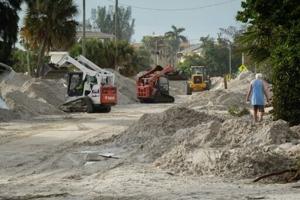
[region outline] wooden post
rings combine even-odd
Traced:
[[[224,75],[224,88],[227,89],[227,77],[228,76]]]

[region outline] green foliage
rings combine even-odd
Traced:
[[[20,9],[21,0],[3,0],[1,1],[0,2],[0,62],[2,62],[8,64],[12,64],[10,58],[11,53],[13,44],[17,41],[18,25],[19,18],[17,13]]]
[[[207,37],[203,37],[199,40],[203,43],[201,43],[202,53],[205,61],[205,65],[208,67],[210,75],[213,76],[222,76],[227,73],[229,73],[229,46],[230,44],[231,45],[232,59],[231,57],[232,68],[232,72],[234,73],[238,71],[238,67],[240,66],[241,62],[241,53],[240,53],[235,45],[235,43],[231,44],[228,43],[228,41],[220,36],[219,36],[216,41],[215,39],[208,36]]]
[[[118,21],[117,28],[117,38],[120,40],[125,40],[129,42],[134,32],[135,19],[132,19],[132,12],[131,7],[118,7],[118,18],[117,23]],[[115,18],[114,14],[113,14],[108,11],[107,11],[106,7],[98,7],[97,12],[97,16],[96,23],[98,27],[99,28],[100,28],[102,32],[111,34],[115,34]]]
[[[288,121],[293,125],[300,124],[300,83],[299,79],[300,75],[300,54],[299,56],[300,46],[298,42],[296,45],[290,46],[287,45],[278,47],[272,54],[272,59],[274,64],[273,79],[273,89],[274,95],[273,99],[274,115],[276,119],[281,118]]]
[[[192,66],[206,66],[206,62],[205,58],[197,54],[193,54],[195,55],[189,55],[184,57],[184,61],[180,63],[179,62],[178,68],[186,74],[190,74],[191,65]]]
[[[171,26],[172,30],[165,33],[165,42],[169,48],[170,50],[171,63],[170,64],[174,66],[177,64],[176,58],[178,51],[179,53],[180,47],[181,42],[187,42],[187,38],[184,36],[180,34],[185,31],[185,28],[177,28],[177,27],[173,25]]]
[[[13,63],[12,68],[17,72],[23,72],[21,73],[27,72],[31,75],[34,70],[35,72],[35,68],[37,60],[37,55],[32,52],[20,50],[21,49],[14,49],[12,53],[12,61]]]
[[[143,71],[149,68],[149,66],[151,66],[152,61],[150,52],[144,47],[146,46],[142,46],[137,49],[136,50],[136,55],[133,60],[134,65],[136,65],[138,71]]]
[[[300,5],[298,0],[275,1],[275,0],[266,1],[262,0],[246,0],[242,5],[243,10],[238,13],[237,18],[238,20],[249,24],[248,28],[241,38],[242,41],[251,56],[259,61],[268,61],[273,66],[271,76],[272,74],[273,90],[274,94],[273,101],[275,119],[283,119],[288,121],[292,124],[300,124],[300,71],[299,67],[300,63],[300,36]]]
[[[21,34],[25,47],[34,50],[38,49],[38,59],[37,64],[38,72],[38,76],[42,75],[43,67],[43,63],[45,53],[51,50],[65,50],[72,46],[76,39],[76,30],[77,22],[73,19],[77,13],[77,8],[73,0],[56,1],[46,0],[27,0],[28,7],[24,21],[24,26],[21,31]]]
[[[250,114],[249,110],[245,108],[240,109],[238,106],[232,106],[228,108],[228,113],[233,116],[239,117],[243,117],[242,116]]]
[[[143,44],[145,48],[152,57],[152,64],[154,64],[153,62],[157,56],[162,63],[165,63],[170,64],[174,66],[177,64],[177,54],[180,50],[180,44],[183,42],[187,42],[187,41],[186,37],[181,34],[186,29],[182,28],[178,28],[175,26],[171,26],[172,30],[165,33],[165,35],[161,36],[144,36],[142,40]]]
[[[102,41],[94,39],[86,40],[86,57],[96,64],[102,68],[110,68],[115,69],[115,61],[117,66],[122,67],[122,73],[125,75],[133,75],[137,70],[137,69],[143,61],[147,59],[147,55],[143,55],[143,52],[136,51],[132,45],[125,41],[118,41],[117,46],[118,50],[117,59],[115,56],[116,50],[115,52],[116,47],[114,41]],[[70,50],[70,55],[74,57],[80,55],[82,51],[81,44],[75,44]]]

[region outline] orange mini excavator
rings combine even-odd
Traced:
[[[165,66],[164,68],[158,65],[152,69],[148,71],[147,71],[142,75],[138,77],[137,84],[137,97],[140,101],[142,103],[173,103],[174,101],[174,97],[170,96],[169,93],[169,82],[166,76],[169,73],[174,71],[173,67],[169,65]]]

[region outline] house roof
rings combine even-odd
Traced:
[[[180,53],[184,54],[187,53],[193,52],[201,49],[201,45],[199,44],[191,44],[189,47],[179,52]]]
[[[89,30],[85,32],[86,38],[90,38],[103,39],[113,39],[115,36],[112,34],[103,33],[103,32],[95,30],[93,31],[94,30]],[[83,37],[83,32],[82,30],[78,30],[76,34],[76,36],[79,40],[80,39]]]

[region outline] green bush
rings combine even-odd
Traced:
[[[274,115],[275,119],[283,119],[287,121],[292,125],[300,124],[300,53],[300,46],[298,42],[298,45],[283,45],[277,48],[272,58],[274,62],[273,77],[273,91],[274,95],[273,99]]]
[[[145,62],[150,62],[150,55],[142,51],[144,50],[138,50],[136,49],[126,41],[118,41],[117,44],[118,51],[117,52],[117,58],[115,57],[116,53],[116,45],[114,41],[102,41],[94,39],[86,40],[86,57],[96,64],[102,68],[110,68],[115,69],[115,62],[117,62],[116,65],[122,67],[120,71],[123,75],[130,76],[134,75],[138,70],[139,67],[143,68],[142,64],[145,64]],[[78,43],[73,46],[70,51],[71,56],[75,57],[81,54],[82,52],[81,44]]]
[[[37,59],[37,55],[34,53],[30,51],[25,51],[18,49],[13,49],[11,57],[12,65],[11,67],[17,72],[21,72],[22,73],[27,72],[31,75],[33,75],[36,68]]]
[[[232,106],[228,108],[228,113],[233,116],[239,117],[243,117],[242,116],[250,114],[249,110],[245,108],[242,108],[242,109],[237,106]]]

